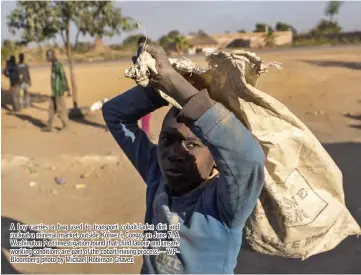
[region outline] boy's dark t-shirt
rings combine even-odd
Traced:
[[[117,142],[147,184],[145,223],[156,225],[160,223],[170,225],[180,223],[179,238],[172,238],[180,243],[179,249],[180,253],[173,255],[165,253],[143,256],[142,273],[232,273],[237,263],[237,258],[242,242],[242,232],[246,220],[253,211],[264,183],[264,154],[259,144],[252,135],[238,119],[221,104],[217,103],[211,106],[206,106],[201,102],[210,102],[207,92],[200,92],[189,100],[177,117],[181,120],[193,120],[191,129],[209,148],[216,162],[219,174],[203,183],[197,188],[186,194],[178,197],[169,197],[157,159],[157,145],[150,142],[147,136],[138,126],[137,121],[145,115],[167,104],[153,89],[137,86],[132,89],[114,98],[103,105],[103,116],[110,131]]]
[[[6,67],[3,72],[9,79],[10,81],[10,86],[13,87],[19,85],[20,85],[20,79],[19,70],[18,66],[14,63],[8,62]]]

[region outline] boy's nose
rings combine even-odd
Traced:
[[[172,161],[184,161],[185,159],[185,150],[181,144],[175,146],[174,147],[173,145],[170,151],[169,158]]]
[[[179,155],[177,155],[173,154],[169,156],[169,160],[170,160],[174,162],[180,162],[184,161],[185,158],[183,156]]]

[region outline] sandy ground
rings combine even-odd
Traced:
[[[100,111],[83,120],[72,120],[70,132],[44,133],[40,131],[47,119],[47,98],[50,94],[50,67],[32,70],[33,85],[30,91],[36,95],[34,108],[28,109],[17,115],[10,115],[7,79],[2,78],[2,210],[1,214],[2,228],[2,253],[3,272],[15,272],[7,262],[9,245],[8,236],[9,224],[14,220],[25,224],[44,223],[121,223],[142,222],[144,217],[145,187],[140,177],[120,150],[106,129]],[[331,155],[344,173],[344,187],[347,205],[354,217],[361,223],[361,93],[361,47],[348,47],[337,49],[317,49],[259,54],[266,60],[282,61],[284,69],[280,71],[272,70],[260,79],[259,88],[278,99],[307,124]],[[242,250],[235,273],[352,273],[361,272],[361,238],[349,237],[332,251],[312,257],[304,262],[276,257],[272,257]],[[131,87],[133,82],[123,77],[124,70],[131,62],[118,62],[78,66],[75,71],[79,90],[79,102],[85,106],[105,97],[110,98]],[[13,266],[21,273],[139,273],[141,262],[140,258],[135,264],[110,264],[104,265],[80,264],[48,265],[43,266],[18,264]],[[154,112],[151,123],[152,135],[157,137],[167,107]],[[67,182],[63,185],[56,184],[54,177],[61,177]],[[76,189],[77,184],[84,184],[86,188]],[[66,103],[71,107],[71,98]],[[62,126],[58,120],[56,126]]]

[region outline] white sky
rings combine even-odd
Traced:
[[[176,29],[184,34],[201,29],[211,34],[222,33],[226,31],[235,32],[242,28],[248,31],[253,31],[255,24],[260,22],[267,23],[274,26],[277,21],[282,21],[291,24],[299,31],[306,31],[315,26],[320,19],[324,16],[324,12],[327,2],[321,1],[290,1],[286,2],[278,1],[244,1],[240,2],[230,1],[210,1],[206,2],[196,1],[191,2],[185,1],[171,1],[167,2],[163,1],[150,1],[146,2],[130,1],[116,2],[116,5],[121,8],[124,15],[129,16],[139,21],[149,37],[152,39],[157,39],[162,35],[172,30]],[[345,31],[361,30],[361,1],[346,1],[341,7],[340,12],[336,19]],[[1,1],[1,39],[17,39],[9,33],[6,24],[6,17],[15,6],[16,1]],[[111,38],[104,38],[104,42],[108,43],[119,43],[130,33],[124,33],[119,36]],[[81,37],[81,41],[94,41],[89,37]],[[72,34],[75,36],[75,29]]]

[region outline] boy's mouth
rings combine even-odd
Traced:
[[[185,174],[185,169],[180,169],[179,167],[175,166],[169,166],[165,168],[164,169],[164,170],[167,175],[174,176],[180,176]]]
[[[172,168],[174,167],[170,168],[165,169],[165,170],[167,173],[176,174],[182,174],[185,172],[177,168]]]

